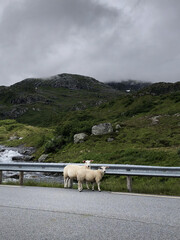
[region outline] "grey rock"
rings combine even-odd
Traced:
[[[36,148],[32,147],[26,147],[20,146],[16,149],[20,154],[27,155],[32,155],[34,152],[35,154]]]
[[[155,116],[150,118],[150,120],[151,120],[153,125],[155,125],[159,123],[159,119],[161,116],[160,114],[159,116]]]
[[[19,139],[19,137],[17,136],[10,136],[9,141],[11,141]]]
[[[120,124],[116,124],[115,129],[118,130],[121,128]]]
[[[101,123],[101,124],[93,126],[92,129],[92,134],[95,135],[102,135],[110,133],[114,132],[113,131],[113,129],[111,123]]]
[[[15,107],[11,108],[11,110],[6,112],[5,110],[4,113],[3,112],[2,116],[4,119],[7,118],[16,118],[22,115],[28,111],[28,108],[26,107],[22,107],[23,106],[19,107]]]
[[[114,141],[114,138],[109,138],[108,137],[107,142],[111,142]]]
[[[38,162],[43,162],[47,159],[48,155],[49,154],[43,154],[39,157]]]
[[[74,137],[74,143],[81,143],[85,141],[87,139],[88,135],[84,133],[78,133],[80,134],[75,134]]]
[[[25,156],[16,156],[12,157],[12,161],[19,162],[25,162],[23,161],[27,162],[25,161],[29,162],[33,160],[35,158],[32,156],[27,156],[29,155]]]
[[[9,178],[19,179],[19,173],[11,173],[13,174],[9,174],[8,177]]]

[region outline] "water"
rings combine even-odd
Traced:
[[[52,174],[43,173],[37,172],[25,172],[24,175],[24,180],[31,180],[39,182],[41,181],[46,182],[56,182],[63,183],[63,178],[61,175],[57,174],[56,175]],[[23,150],[22,149],[7,147],[0,145],[0,163],[13,163],[13,157],[20,157],[24,155],[18,152],[21,150]],[[3,171],[3,182],[10,182],[8,181],[14,182],[18,182],[19,180],[19,172],[7,171]]]
[[[10,150],[7,149],[1,152],[0,153],[0,162],[3,163],[10,163],[12,162],[12,158],[15,156],[18,157],[16,156],[21,156],[23,155],[18,152],[19,151]],[[2,149],[1,147],[0,151]]]

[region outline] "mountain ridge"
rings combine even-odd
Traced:
[[[66,111],[82,110],[93,106],[97,106],[110,100],[120,95],[120,92],[93,78],[85,76],[74,74],[65,74],[60,74],[47,78],[31,78],[25,79],[8,87],[0,87],[0,119],[4,119],[11,118],[19,119],[25,115],[28,119],[28,115],[39,118],[44,115],[48,116],[50,111],[54,115],[59,115]]]
[[[110,87],[106,84],[99,81],[94,78],[87,76],[86,76],[75,74],[61,73],[63,74],[52,75],[54,76],[43,78],[28,78],[21,81],[10,86],[13,87],[24,86],[24,84],[31,84],[35,86],[35,87],[44,86],[49,86],[55,88],[61,88],[59,87],[67,88],[71,90],[85,89],[88,90],[96,90],[100,87],[113,91],[113,88]]]
[[[103,83],[91,77],[81,75],[62,73],[64,74],[59,74],[46,78],[28,78],[23,80],[8,87],[0,86],[0,119],[16,119],[19,121],[31,124],[47,126],[53,124],[54,121],[58,122],[58,120],[65,112],[72,111],[79,111],[94,107],[99,106],[111,101],[116,101],[119,97],[128,95],[131,96],[127,101],[127,106],[134,101],[133,99],[139,96],[150,95],[154,96],[155,95],[165,94],[169,92],[177,95],[172,97],[179,101],[179,96],[178,92],[180,89],[180,82],[174,83],[158,83],[152,84],[143,89],[141,84],[136,87],[140,91],[135,91],[135,86],[136,82],[132,81],[125,83],[123,81],[123,88],[115,89],[108,85],[108,83]],[[134,88],[127,94],[126,89],[129,84]],[[146,108],[151,104],[146,102],[146,104],[142,104],[141,109]],[[121,86],[117,82],[117,87]]]

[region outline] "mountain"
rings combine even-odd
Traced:
[[[105,84],[91,77],[73,74],[62,73],[48,78],[31,78],[25,79],[9,87],[0,86],[0,119],[15,119],[20,122],[38,126],[51,126],[56,124],[64,117],[65,113],[68,113],[72,111],[79,111],[102,105],[118,98],[121,96],[126,96],[126,91],[130,89],[130,95],[138,96],[149,95],[147,94],[154,95],[172,93],[177,96],[173,96],[178,102],[179,96],[178,91],[180,88],[180,82],[174,83],[158,83],[152,84],[130,80],[126,82]],[[145,112],[154,101],[147,102],[139,108]],[[132,101],[134,102],[133,98],[129,98],[129,100],[127,95],[127,107]],[[130,116],[134,112],[130,111]],[[140,110],[135,109],[135,112]],[[125,114],[128,114],[127,110]]]
[[[139,93],[149,94],[153,95],[157,95],[166,94],[175,93],[179,91],[180,91],[180,82],[173,83],[159,82],[157,83],[155,83],[146,87],[139,91]]]
[[[142,89],[151,85],[153,83],[140,81],[134,80],[126,80],[128,81],[114,82],[114,81],[106,83],[108,84],[108,85],[115,89],[126,92],[133,92],[138,91]]]
[[[63,73],[65,74],[60,74],[47,78],[29,78],[21,81],[9,87],[0,86],[0,119],[5,119],[9,118],[28,123],[35,124],[44,125],[48,125],[54,121],[59,118],[61,114],[66,111],[76,110],[80,110],[88,108],[88,107],[97,106],[108,101],[112,99],[120,94],[120,92],[103,83],[100,82],[93,78],[85,76],[72,74]]]
[[[65,88],[71,90],[80,90],[80,89],[92,91],[111,91],[112,93],[112,89],[106,85],[93,78],[86,76],[79,75],[75,74],[71,74],[63,73],[64,74],[60,74],[46,78],[29,78],[17,83],[13,85],[13,88],[20,88],[27,89],[27,86],[36,88],[41,87],[63,88]]]

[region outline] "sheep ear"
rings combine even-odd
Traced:
[[[90,160],[90,162],[93,162],[95,160]]]
[[[107,165],[106,169],[110,168],[108,167]]]
[[[87,161],[83,160],[82,162],[85,163]]]

